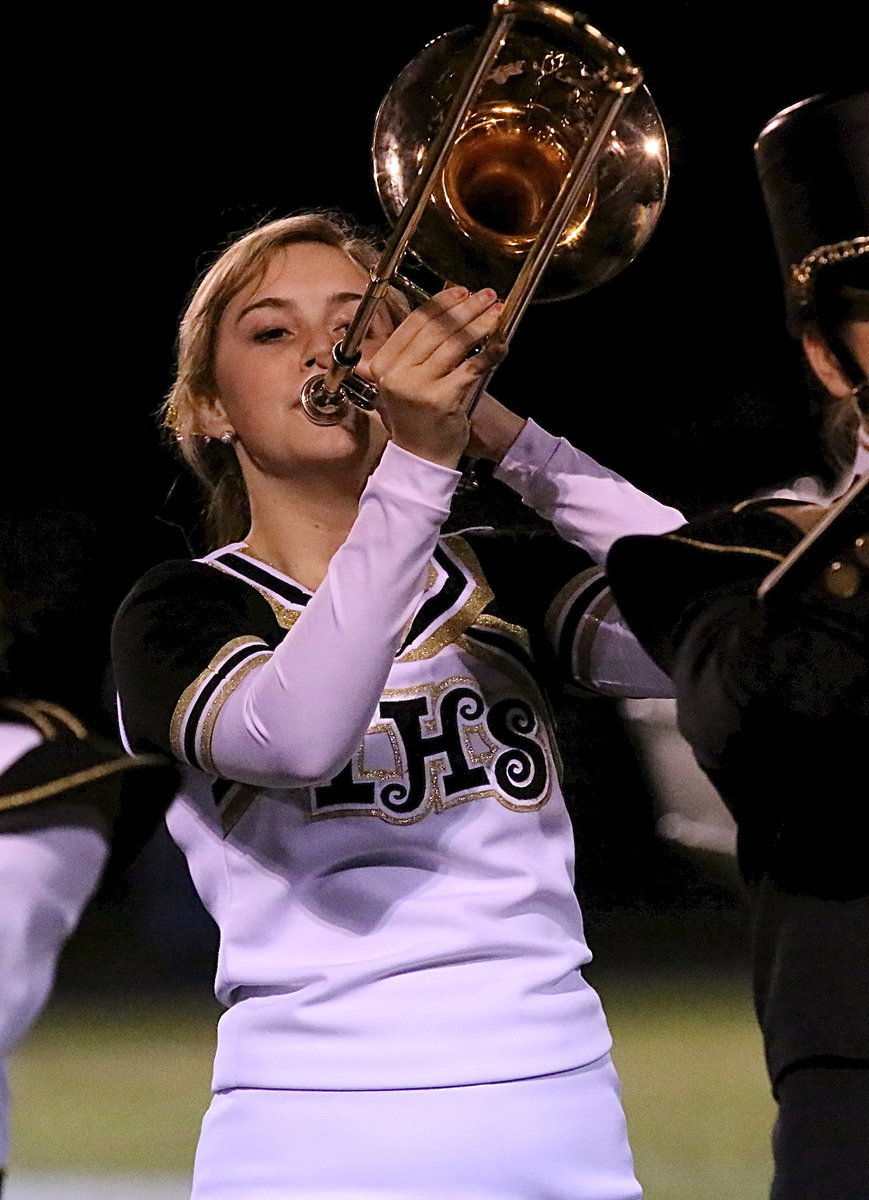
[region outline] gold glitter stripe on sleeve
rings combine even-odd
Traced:
[[[530,652],[530,638],[527,630],[522,626],[507,621],[491,614],[483,613],[474,624],[478,627],[489,628],[513,637],[520,642],[526,652]]]
[[[596,565],[586,569],[569,579],[557,594],[547,610],[544,620],[544,631],[552,644],[556,645],[561,632],[561,624],[572,603],[589,585],[602,577],[604,572],[602,567]]]
[[[170,725],[170,743],[173,754],[181,761],[186,761],[183,751],[184,724],[190,708],[201,688],[216,671],[221,667],[228,657],[241,647],[246,645],[255,646],[265,646],[263,639],[248,634],[229,641],[220,649],[208,665],[182,693],[173,712]]]
[[[608,589],[595,599],[581,618],[575,639],[572,666],[573,673],[580,683],[593,683],[591,676],[591,657],[592,647],[600,627],[615,604],[614,597]]]
[[[711,543],[677,534],[668,534],[664,537],[669,541],[679,542],[697,548],[722,553],[733,553],[766,558],[778,562],[783,561],[784,555],[763,548],[739,545],[726,545]]]
[[[219,774],[214,764],[212,756],[212,742],[214,726],[224,703],[243,681],[252,670],[270,659],[273,652],[266,650],[244,660],[220,687],[203,714],[197,736],[197,755],[205,771],[215,775]]]
[[[126,756],[90,767],[44,784],[15,793],[0,795],[0,811],[25,806],[100,779],[129,770],[147,766],[166,765],[167,760],[159,755]]]
[[[454,643],[469,626],[473,624],[493,598],[493,593],[490,588],[477,558],[469,544],[459,537],[454,535],[443,541],[454,558],[458,560],[470,576],[474,586],[472,593],[461,609],[446,619],[417,647],[407,651],[399,657],[398,662],[410,662],[432,658],[446,646]]]

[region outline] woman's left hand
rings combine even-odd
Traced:
[[[454,287],[439,293],[409,315],[372,358],[368,368],[380,394],[379,409],[394,442],[415,455],[454,468],[467,445],[470,431],[467,409],[483,377],[505,354],[504,347],[486,345],[476,354],[470,353],[494,331],[502,307],[490,288],[469,295],[465,288]]]

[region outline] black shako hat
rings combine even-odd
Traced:
[[[816,95],[782,110],[764,126],[754,147],[756,167],[784,281],[788,320],[793,329],[814,316],[815,286],[819,273],[831,281],[836,275],[836,290],[845,289],[856,306],[865,306],[869,284],[869,90],[843,96]]]

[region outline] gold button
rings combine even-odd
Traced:
[[[831,595],[844,599],[850,599],[859,591],[862,580],[862,573],[857,566],[849,562],[833,561],[825,570],[822,577],[824,587]]]

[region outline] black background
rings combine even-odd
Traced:
[[[380,223],[368,150],[377,106],[394,76],[429,38],[488,13],[482,0],[430,4],[191,6],[174,12],[140,8],[29,20],[32,29],[7,54],[16,72],[7,146],[11,175],[5,256],[15,319],[10,325],[4,452],[5,536],[14,587],[52,592],[39,617],[39,635],[21,637],[17,663],[29,690],[60,699],[98,723],[110,615],[131,583],[154,561],[186,552],[175,522],[193,523],[191,492],[158,435],[153,415],[170,383],[176,322],[195,277],[232,236],[262,219],[315,207],[340,207],[365,223]],[[642,4],[601,0],[588,17],[640,63],[669,135],[672,172],[667,208],[649,245],[619,278],[586,297],[530,311],[493,386],[497,396],[689,513],[798,471],[811,433],[797,358],[785,333],[778,270],[754,174],[752,145],[761,127],[777,110],[819,91],[865,86],[866,21],[857,4],[830,2],[806,16],[796,5]],[[625,747],[610,710],[594,709],[592,742],[600,761]],[[612,767],[590,767],[591,774],[612,782]],[[622,879],[635,868],[620,854]]]
[[[5,508],[20,517],[51,506],[85,515],[72,532],[22,524],[22,536],[40,556],[62,535],[79,569],[60,590],[80,626],[82,646],[101,635],[108,613],[151,560],[184,552],[183,540],[164,520],[192,524],[192,491],[183,478],[166,501],[180,472],[160,442],[153,416],[170,382],[176,321],[195,277],[232,236],[262,219],[314,207],[340,207],[366,223],[381,223],[368,150],[377,106],[394,76],[427,40],[452,27],[487,17],[483,0],[456,3],[293,6],[183,9],[172,15],[143,8],[114,17],[62,16],[24,41],[22,82],[16,91],[9,148],[13,179],[6,248],[14,310],[23,316],[10,338],[7,383],[18,361],[24,382],[8,388],[4,460]],[[866,23],[857,6],[834,0],[809,18],[790,5],[719,6],[696,3],[642,4],[605,0],[588,15],[641,65],[670,137],[672,172],[667,206],[649,245],[617,279],[581,299],[531,309],[492,388],[501,398],[689,513],[787,474],[812,437],[794,354],[784,331],[779,276],[754,175],[752,144],[764,121],[781,108],[817,91],[865,84]],[[89,671],[90,647],[61,686]]]

